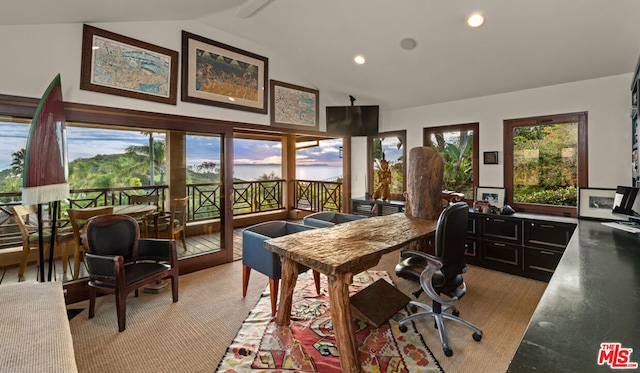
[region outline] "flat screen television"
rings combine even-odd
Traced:
[[[617,186],[615,196],[614,194],[614,199],[612,212],[615,214],[623,215],[628,217],[629,221],[636,223],[640,223],[640,198],[637,198],[640,188],[623,186]]]
[[[362,136],[369,136],[378,134],[379,110],[379,105],[371,105],[369,106],[330,106],[326,107],[326,120],[327,134],[337,137]]]

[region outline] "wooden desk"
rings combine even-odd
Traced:
[[[400,248],[410,242],[429,235],[435,231],[437,221],[406,217],[403,212],[390,215],[358,220],[337,225],[333,227],[314,229],[267,240],[264,245],[268,249],[278,254],[283,258],[282,271],[282,285],[279,308],[277,314],[277,324],[281,326],[289,326],[292,304],[293,292],[297,279],[297,262],[327,275],[328,281],[331,314],[343,372],[361,372],[361,367],[358,358],[356,337],[353,329],[348,287],[352,282],[353,275],[376,265],[384,254]]]

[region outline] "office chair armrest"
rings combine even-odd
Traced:
[[[123,261],[124,261],[122,256],[105,255],[97,255],[89,253],[85,253],[85,264],[86,262],[88,272],[93,276],[97,276],[103,278],[114,279],[116,274],[117,269],[119,265],[123,265]]]
[[[401,252],[401,258],[404,259],[411,256],[418,256],[423,258],[429,261],[430,260],[437,261],[435,262],[440,262],[441,266],[437,268],[439,269],[442,265],[442,264],[439,259],[439,258],[427,253],[421,251],[407,250],[406,250]]]
[[[457,297],[448,299],[442,298],[434,288],[432,280],[435,273],[443,267],[442,261],[438,258],[432,255],[418,251],[407,250],[401,253],[403,259],[409,256],[419,256],[425,258],[428,264],[420,276],[420,283],[422,288],[430,298],[443,305],[450,305],[457,301]]]
[[[144,238],[138,241],[138,260],[144,260],[167,261],[174,264],[177,259],[176,240],[168,239],[158,239]]]
[[[434,288],[432,280],[433,276],[442,266],[442,262],[437,260],[433,261],[429,258],[429,264],[421,274],[420,278],[420,282],[421,286],[430,298],[435,301],[443,305],[447,306],[451,305],[458,300],[458,297],[449,298],[449,299],[442,298]]]

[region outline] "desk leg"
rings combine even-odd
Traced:
[[[297,279],[298,273],[298,264],[292,260],[285,257],[282,262],[281,279],[282,279],[281,284],[282,287],[279,301],[279,305],[276,317],[277,325],[282,326],[289,326],[292,307],[293,294]]]
[[[358,357],[357,343],[355,333],[353,328],[349,294],[349,286],[352,280],[352,273],[342,274],[328,276],[328,281],[330,301],[330,307],[335,336],[340,357],[342,372],[361,373],[361,366]]]

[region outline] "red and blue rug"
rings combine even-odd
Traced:
[[[327,289],[326,277],[321,275],[321,295],[316,294],[311,271],[299,275],[294,294],[291,321],[291,328],[277,326],[270,313],[270,299],[268,287],[262,295],[257,304],[247,317],[219,365],[217,371],[221,373],[242,372],[320,372],[324,373],[341,372],[338,351],[333,332]],[[407,312],[404,308],[379,327],[372,326],[363,321],[353,319],[358,344],[359,357],[363,372],[443,372],[436,360],[413,325],[408,325],[410,330],[402,334],[399,330],[397,321],[406,316]],[[351,296],[381,278],[392,283],[387,273],[382,271],[367,271],[356,275],[350,288]]]

